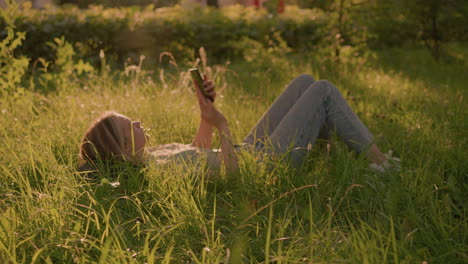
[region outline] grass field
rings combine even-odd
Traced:
[[[175,142],[190,143],[199,123],[198,107],[187,74],[174,68],[167,68],[164,72],[144,66],[141,72],[127,74],[115,71],[96,73],[60,84],[59,91],[45,95],[26,91],[17,97],[3,96],[0,100],[0,263],[464,263],[468,262],[467,196],[468,190],[467,117],[468,50],[466,45],[454,44],[450,46],[452,61],[435,62],[426,51],[418,49],[398,49],[378,52],[367,62],[350,61],[339,65],[327,63],[312,55],[293,56],[273,59],[268,66],[261,60],[206,66],[218,87],[217,105],[227,117],[236,140],[240,141],[289,81],[300,73],[308,73],[319,79],[327,79],[337,85],[360,117],[377,138],[377,144],[385,151],[390,149],[403,160],[401,173],[378,175],[368,170],[364,157],[356,156],[339,140],[329,155],[320,149],[311,151],[307,164],[298,171],[292,171],[287,164],[279,162],[269,169],[265,164],[256,165],[248,155],[241,157],[241,173],[236,178],[208,177],[192,168],[175,167],[167,171],[153,166],[142,168],[125,166],[103,172],[97,182],[86,181],[76,173],[79,140],[90,122],[106,110],[114,110],[139,120],[149,131],[151,145]],[[178,65],[183,71],[192,65]]]

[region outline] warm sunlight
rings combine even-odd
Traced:
[[[468,75],[468,40],[466,32],[468,0],[413,0],[98,0],[0,0],[0,263],[420,263],[467,263],[467,173],[466,106]]]

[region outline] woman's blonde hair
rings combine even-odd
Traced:
[[[103,114],[90,125],[82,138],[79,151],[80,165],[79,170],[83,169],[88,170],[92,167],[95,167],[97,160],[118,160],[123,161],[127,160],[134,163],[133,158],[124,151],[124,137],[122,129],[118,126],[117,119],[121,117],[116,112],[108,111]]]

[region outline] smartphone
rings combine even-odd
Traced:
[[[214,98],[212,97],[206,92],[205,87],[203,84],[203,79],[199,71],[198,72],[198,68],[191,68],[189,70],[191,74],[192,78],[196,83],[200,89],[205,98],[209,99],[212,102],[214,102]]]

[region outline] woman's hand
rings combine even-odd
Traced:
[[[204,89],[195,84],[196,88],[196,92],[201,112],[201,118],[208,123],[217,128],[220,129],[224,126],[227,125],[227,121],[223,114],[216,109],[211,101],[205,97],[202,93],[200,89]],[[214,99],[216,95],[214,83],[210,80],[207,79],[206,74],[204,83],[205,91]]]
[[[203,75],[204,79],[203,83],[205,92],[214,100],[216,97],[215,86],[212,80],[209,80],[206,74]],[[203,88],[198,86],[197,82],[193,81],[194,85],[197,89],[197,90]]]
[[[205,90],[210,97],[214,100],[216,97],[215,85],[214,84],[212,80],[208,80],[207,76],[205,74],[204,76],[204,80],[203,84],[205,88]]]

